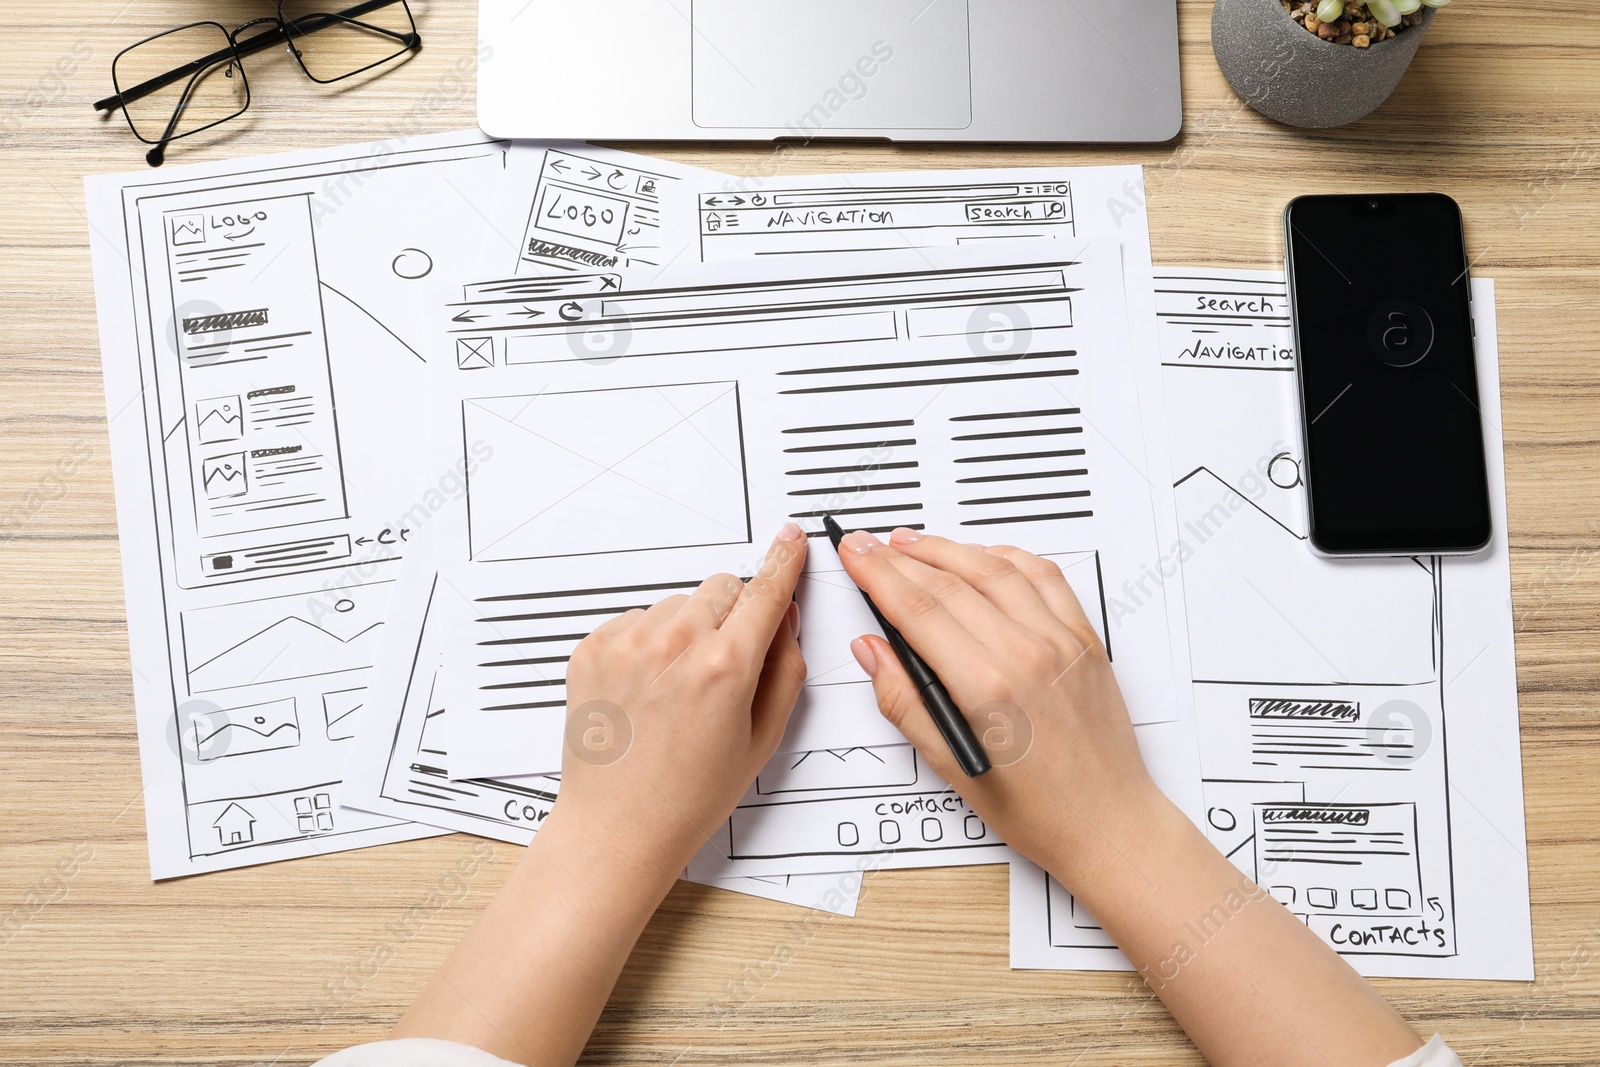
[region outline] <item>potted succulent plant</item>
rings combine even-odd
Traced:
[[[1346,125],[1372,112],[1392,93],[1417,50],[1436,10],[1450,0],[1215,0],[1212,25],[1213,50],[1224,75],[1242,99],[1259,112],[1289,125],[1318,128]]]

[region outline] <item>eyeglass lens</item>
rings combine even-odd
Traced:
[[[125,102],[124,109],[135,134],[148,143],[155,143],[201,130],[241,114],[249,103],[248,85],[238,64],[225,59],[133,101]],[[231,48],[227,32],[217,23],[197,23],[156,36],[121,53],[113,63],[113,78],[119,92],[188,65],[198,59]]]
[[[410,49],[415,27],[406,5],[398,2],[378,7],[353,18],[332,13],[325,0],[286,0],[280,6],[280,16],[286,24],[290,42],[305,73],[318,82],[334,81],[395,58]]]

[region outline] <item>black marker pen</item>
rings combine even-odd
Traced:
[[[863,591],[862,596],[883,631],[885,637],[916,688],[932,719],[950,748],[961,770],[969,777],[977,777],[989,770],[991,766],[968,722],[932,669],[910,646],[896,628],[889,623],[868,595]],[[831,516],[823,515],[823,524],[831,543],[837,551],[845,532]]]

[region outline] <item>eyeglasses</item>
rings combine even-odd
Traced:
[[[309,79],[324,84],[340,81],[411,54],[422,44],[406,0],[367,0],[335,13],[317,9],[324,0],[283,0],[277,4],[277,16],[254,19],[230,32],[217,22],[196,22],[146,39],[124,49],[113,59],[112,74],[116,94],[92,105],[100,112],[121,108],[135,137],[153,146],[145,156],[150,166],[160,166],[170,142],[212,128],[245,112],[251,100],[242,59],[282,42]]]

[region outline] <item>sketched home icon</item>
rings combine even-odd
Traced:
[[[236,803],[230,803],[221,813],[213,825],[218,831],[221,844],[225,846],[247,844],[253,842],[253,825],[256,820],[250,812]]]

